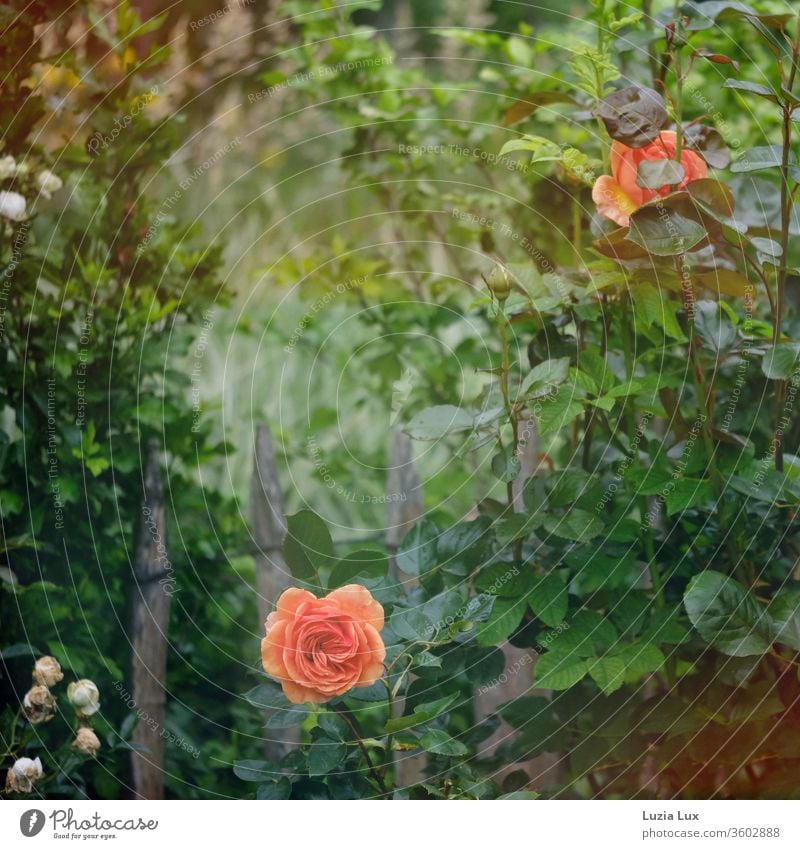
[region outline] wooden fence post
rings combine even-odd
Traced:
[[[157,440],[151,440],[147,447],[142,514],[135,556],[134,573],[135,584],[132,618],[132,696],[139,719],[132,735],[133,742],[148,748],[146,752],[131,752],[134,790],[138,797],[146,799],[162,799],[164,794],[164,743],[168,633],[170,602],[174,586],[174,576],[167,552],[166,523],[161,465],[161,450]]]
[[[424,512],[422,487],[415,467],[411,439],[397,427],[393,432],[386,494],[388,498],[386,544],[390,554],[390,575],[396,581],[401,582],[407,587],[416,582],[398,569],[394,554],[408,531],[422,516]],[[396,786],[400,788],[418,784],[423,778],[423,772],[427,760],[424,752],[415,754],[403,753],[394,755],[394,763]],[[393,704],[393,716],[398,717],[404,713],[404,703],[398,698]]]
[[[280,485],[273,441],[267,424],[258,424],[255,436],[254,466],[251,481],[251,516],[253,537],[255,545],[255,570],[258,611],[258,635],[263,636],[264,624],[268,614],[274,609],[279,596],[289,583],[288,569],[282,553],[282,545],[286,530],[283,499]],[[299,741],[299,733],[297,728],[271,729],[264,742],[265,754],[268,760],[279,760]]]
[[[493,713],[501,705],[528,693],[532,686],[535,655],[532,649],[519,649],[506,642],[501,648],[505,657],[504,680],[499,680],[491,686],[482,688],[476,693],[475,712],[477,721]],[[526,481],[535,473],[538,461],[538,439],[531,420],[521,421],[519,427],[520,451],[519,456],[521,467],[520,472],[513,485],[514,507],[515,512],[523,512],[522,492]],[[479,746],[479,755],[490,756],[502,744],[519,736],[507,723],[502,722],[496,731]],[[511,764],[495,773],[493,777],[501,782],[508,773],[529,765],[534,762]]]

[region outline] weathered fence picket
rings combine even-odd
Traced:
[[[273,440],[267,424],[259,424],[256,429],[254,451],[254,464],[251,482],[251,520],[254,545],[255,570],[258,613],[258,634],[263,635],[265,621],[269,612],[275,609],[277,599],[290,582],[288,569],[282,553],[282,545],[286,530],[283,495],[281,490]],[[264,743],[265,755],[268,760],[280,760],[299,740],[297,728],[276,729],[267,730]]]
[[[158,442],[154,439],[148,445],[145,469],[142,513],[135,555],[132,624],[132,696],[139,719],[133,731],[132,740],[148,751],[132,751],[132,767],[134,791],[138,797],[146,799],[162,799],[164,794],[164,743],[169,610],[174,583],[174,577],[167,551],[167,535],[161,463],[161,450]]]

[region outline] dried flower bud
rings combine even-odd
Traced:
[[[75,682],[70,683],[67,690],[67,696],[69,701],[74,707],[76,714],[79,718],[88,718],[97,712],[100,706],[98,687],[90,680],[86,679],[82,679]]]
[[[26,694],[23,700],[23,707],[25,715],[32,724],[38,724],[49,721],[54,716],[56,703],[56,699],[52,694],[47,687],[42,684],[36,684]]]
[[[511,291],[511,279],[507,270],[504,266],[497,264],[486,281],[490,290],[499,301],[505,301],[508,297]]]
[[[35,664],[33,672],[33,682],[50,688],[54,686],[64,678],[59,662],[51,656],[45,656],[38,659]]]
[[[94,756],[101,747],[100,740],[92,729],[88,727],[79,727],[76,737],[70,746],[85,755]]]
[[[42,765],[38,757],[34,759],[26,758],[21,758],[17,759],[7,774],[5,788],[6,793],[28,793],[32,792],[34,782],[43,777]]]

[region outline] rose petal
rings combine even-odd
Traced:
[[[605,175],[597,179],[592,190],[592,198],[596,205],[599,213],[603,216],[613,221],[623,228],[629,225],[629,217],[638,207],[611,176]]]
[[[268,674],[277,677],[283,677],[287,675],[286,667],[283,659],[285,644],[286,621],[278,621],[271,628],[268,634],[261,640],[261,655],[263,667]]]
[[[350,614],[356,622],[369,624],[379,632],[384,626],[384,613],[382,605],[374,599],[369,591],[361,585],[351,584],[339,588],[328,595],[325,600],[336,603],[342,611]]]
[[[313,603],[317,601],[316,597],[309,591],[297,588],[288,588],[279,598],[276,606],[278,615],[280,619],[293,618],[296,614],[297,608],[302,604],[308,602]]]

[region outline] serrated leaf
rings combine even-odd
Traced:
[[[586,674],[588,670],[587,661],[571,655],[562,655],[556,651],[549,651],[538,659],[534,668],[535,686],[541,688],[557,690],[566,690],[578,683]]]
[[[707,235],[706,229],[700,223],[684,216],[675,210],[667,207],[643,206],[630,215],[630,228],[626,239],[657,256],[676,256],[689,251],[701,242]]]
[[[233,768],[234,775],[243,781],[254,782],[264,782],[265,779],[272,778],[275,774],[275,766],[268,761],[243,759],[234,761]]]
[[[798,366],[800,359],[800,343],[781,343],[777,345],[768,347],[764,353],[761,365],[763,374],[769,379],[776,380],[786,380],[792,377]]]
[[[756,601],[740,583],[729,577],[711,570],[706,570],[692,578],[684,595],[684,603],[691,622],[704,640],[725,654],[740,657],[767,653],[772,642],[772,628],[769,618]]]
[[[307,758],[308,774],[312,776],[326,775],[344,760],[347,750],[343,742],[320,738],[311,744]]]
[[[424,575],[437,564],[437,541],[440,534],[439,528],[431,521],[423,519],[417,522],[406,535],[400,545],[395,556],[397,567],[405,573],[412,576]]]
[[[525,601],[519,599],[497,597],[490,618],[477,629],[477,644],[482,647],[494,646],[501,643],[516,630],[522,620],[526,607]]]
[[[291,781],[286,777],[282,777],[278,779],[260,784],[256,790],[256,800],[285,800],[290,798],[291,794]]]
[[[768,607],[768,612],[774,625],[774,641],[800,652],[800,589],[781,589],[770,603]]]
[[[432,441],[440,439],[449,434],[467,431],[473,429],[474,417],[472,412],[460,407],[449,405],[440,405],[427,408],[416,414],[404,428],[404,432],[413,439],[427,441]]]
[[[295,514],[287,517],[287,530],[283,545],[284,557],[294,577],[303,581],[319,585],[319,570],[330,566],[333,562],[333,543],[327,526],[323,520],[310,510],[302,510]]]
[[[332,569],[328,582],[328,589],[337,588],[352,582],[356,578],[371,579],[383,577],[388,573],[389,563],[388,558],[385,553],[377,550],[362,549],[350,553],[338,561]]]
[[[664,186],[679,185],[685,177],[685,172],[682,165],[673,159],[660,159],[658,160],[643,160],[639,165],[637,171],[636,184],[642,188],[658,190]]]
[[[579,508],[572,508],[562,516],[546,515],[543,523],[545,530],[561,538],[577,542],[589,540],[601,534],[604,529],[604,523],[597,516]]]
[[[604,694],[609,695],[618,689],[624,684],[626,668],[625,662],[617,656],[609,655],[588,662],[588,670],[589,674]]]
[[[563,621],[568,609],[568,597],[567,588],[562,578],[558,575],[550,574],[539,579],[527,596],[527,600],[531,609],[544,624],[553,627],[557,626]]]
[[[463,743],[450,737],[447,733],[438,729],[429,729],[420,739],[420,745],[422,749],[436,755],[452,757],[462,756],[468,754],[469,750]]]

